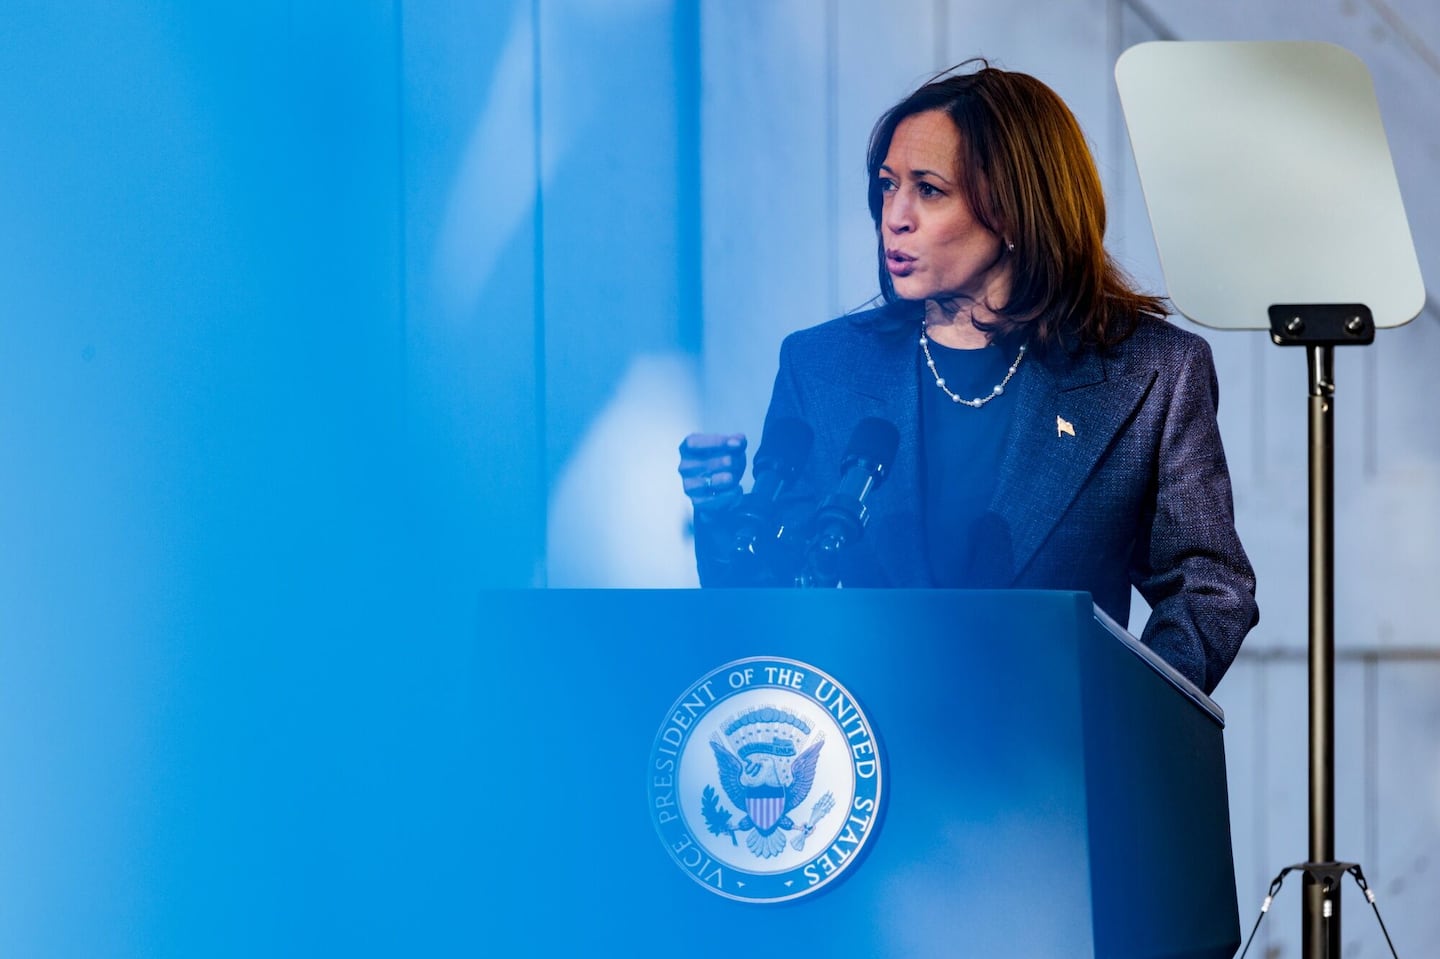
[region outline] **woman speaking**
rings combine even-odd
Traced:
[[[978,64],[978,70],[941,75],[880,117],[868,146],[869,206],[876,227],[881,306],[792,334],[783,343],[765,433],[799,420],[814,445],[780,499],[791,538],[836,484],[857,424],[875,418],[894,424],[899,438],[882,483],[866,498],[864,538],[845,547],[837,575],[845,587],[1022,588],[1084,590],[1116,621],[1127,623],[1132,583],[1153,607],[1142,640],[1208,694],[1217,684],[1257,619],[1254,574],[1235,531],[1231,487],[1216,419],[1217,382],[1207,342],[1168,323],[1163,300],[1137,292],[1104,249],[1105,209],[1099,176],[1079,125],[1060,97],[1034,77]],[[696,512],[696,546],[703,584],[713,581],[718,541],[705,533],[735,511],[746,461],[744,436],[693,434],[681,444],[680,474]]]

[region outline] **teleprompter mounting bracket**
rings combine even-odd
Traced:
[[[1278,346],[1321,346],[1366,345],[1373,343],[1375,335],[1375,326],[1371,310],[1363,304],[1276,304],[1268,308],[1271,340]]]

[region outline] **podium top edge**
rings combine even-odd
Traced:
[[[1093,607],[1095,620],[1108,632],[1128,648],[1147,665],[1206,714],[1223,729],[1225,725],[1224,709],[1157,653],[1123,627],[1097,605]]]

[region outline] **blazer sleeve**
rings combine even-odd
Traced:
[[[1208,342],[1192,336],[1170,378],[1173,384],[1158,443],[1157,474],[1139,528],[1131,565],[1131,580],[1153,609],[1141,639],[1208,694],[1215,688],[1235,657],[1243,638],[1258,621],[1254,572],[1235,529],[1232,487],[1217,423],[1218,383]]]

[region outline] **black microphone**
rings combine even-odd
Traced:
[[[885,420],[871,417],[863,420],[856,426],[841,464],[841,480],[837,490],[822,501],[813,521],[815,532],[806,549],[805,565],[794,584],[803,587],[833,587],[839,584],[839,556],[847,545],[861,539],[870,514],[864,500],[885,480],[898,449],[899,437],[897,427]]]
[[[813,444],[814,434],[810,427],[800,419],[781,417],[768,424],[753,462],[753,483],[751,492],[745,496],[730,517],[731,534],[728,546],[721,560],[725,570],[723,578],[726,585],[760,585],[767,577],[766,561],[782,530],[778,514],[779,499],[808,458]]]

